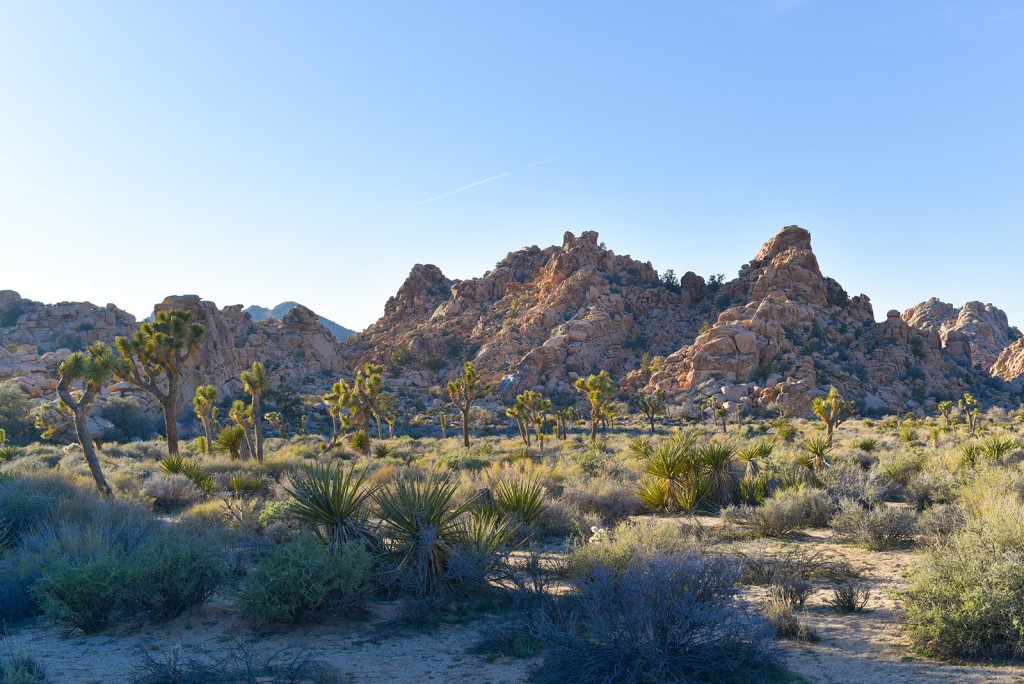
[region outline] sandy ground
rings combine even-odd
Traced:
[[[501,684],[526,681],[536,660],[492,659],[466,652],[477,640],[480,623],[446,624],[429,632],[384,630],[379,627],[393,606],[377,606],[378,618],[367,623],[306,626],[281,633],[257,634],[239,620],[229,601],[214,601],[169,623],[136,625],[98,635],[65,637],[51,628],[32,626],[8,630],[5,649],[28,653],[44,665],[53,684],[115,684],[129,681],[132,670],[146,651],[163,660],[177,647],[184,657],[220,659],[237,648],[237,640],[252,644],[253,652],[264,659],[277,652],[285,660],[308,650],[333,669],[338,682],[490,682]],[[783,642],[790,668],[807,682],[826,683],[928,684],[936,682],[1024,684],[1024,666],[960,666],[925,660],[914,655],[900,630],[895,593],[906,584],[905,576],[918,553],[911,550],[872,552],[836,542],[826,530],[807,534],[786,543],[828,549],[845,556],[861,574],[860,581],[873,590],[866,612],[839,615],[826,605],[827,590],[818,590],[809,600],[803,617],[817,632],[821,640],[811,644]],[[747,592],[753,601],[760,589]],[[743,544],[726,544],[742,551]]]

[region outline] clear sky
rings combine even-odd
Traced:
[[[221,305],[298,301],[350,328],[373,323],[414,263],[436,263],[451,278],[479,276],[520,246],[560,244],[563,231],[598,230],[608,247],[668,270],[734,274],[779,227],[796,223],[810,230],[822,269],[854,293],[870,294],[877,318],[935,295],[955,304],[976,298],[1005,308],[1013,325],[1024,326],[1024,0],[875,1],[799,0],[516,2],[27,2],[0,0],[0,286],[36,300],[112,302],[141,316],[167,294],[196,293]]]

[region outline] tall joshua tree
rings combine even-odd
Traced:
[[[217,389],[212,385],[204,385],[196,388],[193,401],[195,413],[203,425],[205,438],[205,453],[211,453],[213,442],[213,422],[216,417],[217,411],[216,403],[218,399]]]
[[[109,346],[103,342],[96,342],[89,347],[86,353],[80,352],[72,353],[58,368],[58,381],[57,392],[60,399],[73,415],[77,434],[90,470],[99,491],[104,497],[112,497],[113,493],[103,474],[87,424],[88,415],[99,392],[113,377],[118,360]],[[77,383],[81,385],[81,389],[76,391],[72,388]]]
[[[262,463],[264,459],[262,418],[260,405],[262,394],[269,389],[269,382],[266,367],[258,361],[253,363],[251,370],[243,370],[240,377],[244,390],[250,394],[252,414],[254,422],[253,426],[255,454],[258,463]]]
[[[463,365],[463,372],[460,377],[447,383],[447,390],[452,401],[462,414],[464,446],[468,448],[470,444],[469,435],[469,418],[470,410],[475,400],[489,391],[489,385],[481,381],[477,370],[471,362],[466,361]]]
[[[192,312],[181,310],[158,311],[154,321],[143,322],[131,338],[117,337],[115,341],[122,362],[117,366],[115,373],[118,378],[128,382],[151,395],[161,404],[164,416],[168,453],[175,456],[178,452],[177,418],[179,385],[185,362],[195,353],[206,332],[204,326],[193,322]]]
[[[614,397],[616,385],[607,371],[602,371],[598,374],[591,374],[586,379],[578,378],[574,385],[575,389],[586,397],[589,403],[590,413],[589,417],[591,426],[590,437],[591,441],[596,440],[598,423],[605,414],[606,408]]]
[[[855,407],[853,402],[844,400],[837,388],[832,387],[826,397],[813,399],[812,412],[821,419],[825,425],[825,440],[828,445],[832,444],[834,430],[848,417],[853,414]]]

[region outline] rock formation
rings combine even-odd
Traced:
[[[303,306],[295,306],[280,320],[253,321],[238,305],[219,308],[213,303],[192,295],[165,298],[154,310],[184,309],[192,311],[196,321],[206,326],[207,334],[184,376],[182,406],[186,406],[195,386],[201,383],[216,385],[223,396],[237,396],[242,392],[238,374],[258,359],[267,366],[274,387],[284,384],[292,388],[318,391],[343,369],[339,343],[318,321],[317,315]],[[96,341],[103,341],[112,345],[116,336],[130,336],[137,327],[133,316],[111,305],[103,308],[87,303],[65,303],[46,305],[21,298],[16,292],[0,292],[0,322],[13,324],[0,327],[0,380],[13,378],[32,397],[46,397],[55,387],[54,374],[61,361],[71,352]],[[117,383],[111,389],[127,394],[135,393],[126,383]]]
[[[913,327],[938,334],[944,348],[950,348],[952,353],[962,356],[964,350],[963,343],[967,343],[971,364],[981,370],[992,371],[998,357],[1014,340],[1021,338],[1020,331],[1009,326],[1006,313],[992,305],[974,301],[967,302],[959,309],[936,298],[932,298],[904,312],[902,318]]]
[[[451,281],[435,266],[416,265],[396,295],[388,301],[383,317],[368,329],[351,337],[345,345],[354,363],[377,360],[399,373],[398,385],[426,387],[439,384],[465,360],[472,360],[485,375],[500,382],[506,398],[526,389],[573,394],[571,383],[578,377],[606,368],[621,373],[637,365],[643,352],[665,353],[677,347],[678,340],[693,336],[709,309],[703,279],[689,272],[679,284],[663,284],[651,264],[614,254],[598,243],[598,233],[586,231],[579,236],[566,232],[561,247],[529,247],[510,254],[483,277],[462,281]]]

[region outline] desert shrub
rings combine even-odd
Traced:
[[[183,475],[193,482],[198,489],[207,495],[216,490],[216,484],[209,468],[197,460],[187,458],[175,455],[161,459],[160,468],[168,475]]]
[[[126,442],[133,439],[149,439],[158,433],[161,426],[160,421],[154,416],[148,414],[140,401],[134,398],[110,397],[106,402],[100,405],[99,416],[113,424],[111,428],[104,433],[103,437],[108,440]]]
[[[881,480],[889,486],[891,491],[898,491],[903,489],[915,475],[921,472],[924,466],[924,458],[919,454],[903,452],[891,454],[887,454],[880,457],[876,465]]]
[[[771,640],[769,627],[763,619],[743,607],[736,594],[737,565],[725,559],[688,554],[682,555],[661,555],[641,560],[614,572],[599,566],[547,612],[536,632],[545,644],[542,662],[534,677],[537,682],[575,682],[608,681],[644,683],[667,682],[732,682],[772,680],[781,670],[779,655]]]
[[[946,659],[1019,658],[1024,649],[1024,549],[1005,547],[981,531],[971,530],[956,535],[945,545],[933,547],[912,571],[909,586],[903,597],[908,630],[917,649],[926,655]]]
[[[107,627],[112,621],[116,608],[124,593],[123,556],[111,553],[87,562],[75,564],[63,560],[49,566],[40,578],[35,588],[37,598],[44,615],[69,633],[79,630],[87,634],[99,631]]]
[[[303,651],[293,657],[284,651],[259,656],[246,644],[238,640],[236,648],[223,657],[211,659],[197,659],[183,656],[179,647],[175,646],[167,657],[159,658],[151,651],[143,651],[141,660],[133,669],[130,682],[134,684],[255,684],[296,684],[300,682],[314,684],[333,681],[329,668],[307,651]]]
[[[131,615],[146,614],[161,619],[170,619],[179,615],[189,608],[206,602],[227,576],[227,569],[222,557],[214,550],[202,544],[197,544],[195,539],[163,533],[139,547],[126,559],[122,574],[124,585],[122,605]]]
[[[52,568],[66,566],[73,568],[114,554],[123,555],[145,541],[153,530],[153,524],[143,510],[127,504],[110,502],[71,489],[71,495],[47,509],[21,531],[16,549],[0,561],[0,620],[18,620],[38,613],[35,590],[42,576]]]
[[[840,503],[839,509],[832,521],[832,527],[838,532],[852,538],[857,543],[863,545],[872,550],[883,550],[898,546],[912,539],[915,530],[916,516],[912,510],[894,506],[879,505],[868,508],[849,500],[845,500]]]
[[[731,522],[739,522],[748,526],[756,536],[772,537],[782,536],[804,528],[825,526],[834,511],[834,504],[826,491],[809,488],[779,490],[762,505],[757,507],[745,506],[731,507],[723,510],[723,518]]]
[[[916,532],[924,542],[932,544],[944,542],[947,538],[963,529],[966,524],[966,517],[962,508],[955,504],[936,504],[925,509],[919,514],[916,528]]]
[[[752,506],[762,504],[771,494],[773,485],[773,481],[770,473],[763,471],[755,475],[748,475],[742,478],[738,483],[736,495],[736,500],[738,504]]]
[[[613,524],[618,521],[641,512],[641,502],[635,486],[630,486],[624,483],[602,478],[598,480],[592,480],[587,483],[572,484],[566,487],[559,498],[564,503],[583,513],[595,514],[606,524]]]
[[[47,678],[43,666],[33,658],[24,654],[5,654],[0,656],[0,684],[46,684]]]
[[[6,431],[7,438],[16,441],[28,438],[32,431],[34,423],[29,414],[33,407],[33,403],[26,393],[22,391],[16,382],[10,381],[0,383],[0,428]]]
[[[271,550],[247,576],[239,601],[239,606],[244,616],[258,624],[289,623],[293,624],[321,617],[330,610],[343,617],[352,616],[359,608],[372,575],[372,559],[365,546],[356,541],[341,544],[333,556],[325,544],[311,535],[302,535]]]
[[[836,500],[845,499],[860,501],[866,504],[872,504],[880,500],[884,494],[884,487],[878,481],[877,474],[865,470],[856,464],[847,462],[839,462],[819,473],[819,478],[828,493]]]
[[[846,582],[835,588],[827,601],[837,612],[847,613],[863,611],[866,606],[871,596],[871,591],[856,584],[851,582]]]
[[[16,540],[21,533],[50,517],[55,513],[61,502],[84,496],[84,493],[67,480],[55,474],[42,474],[38,475],[13,477],[0,480],[0,518],[7,521]]]
[[[953,491],[956,483],[953,474],[945,469],[937,470],[924,470],[912,476],[904,487],[904,498],[906,502],[914,506],[917,510],[921,510],[930,505],[947,501],[953,498]]]
[[[175,474],[166,476],[156,475],[149,478],[143,484],[143,493],[153,500],[153,507],[155,511],[164,512],[174,512],[193,504],[200,500],[203,494],[193,481],[184,475]]]
[[[818,635],[808,624],[797,616],[794,605],[777,591],[769,591],[762,602],[762,607],[769,622],[778,637],[786,639],[793,639],[803,642],[814,642],[818,640]]]
[[[460,448],[450,452],[438,458],[435,463],[436,467],[454,470],[479,470],[487,467],[492,463],[489,459],[482,457],[476,452]]]
[[[868,454],[872,454],[879,449],[880,443],[878,439],[870,437],[862,438],[854,440],[851,444],[852,447]]]
[[[810,549],[800,546],[796,546],[772,552],[762,546],[751,553],[740,555],[742,566],[742,578],[745,583],[760,586],[769,586],[776,577],[797,576],[807,580],[835,582],[843,582],[856,578],[857,574],[845,556],[837,552],[822,548]]]
[[[265,477],[259,474],[238,471],[232,474],[229,479],[229,486],[236,496],[251,496],[260,494],[267,489],[269,483]]]
[[[604,540],[575,544],[566,557],[566,570],[569,576],[579,578],[593,573],[599,567],[612,571],[622,571],[632,563],[638,563],[659,554],[688,554],[704,549],[712,539],[711,532],[694,523],[644,521],[621,523],[604,536]]]
[[[787,573],[775,573],[768,588],[769,592],[778,596],[794,607],[802,609],[806,601],[814,593],[814,584],[800,572]]]

